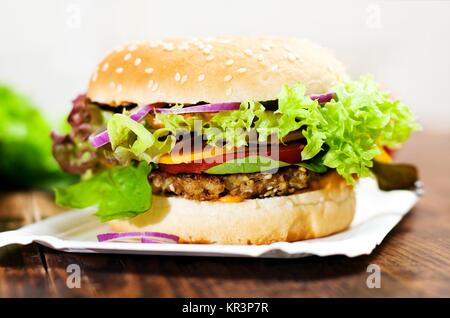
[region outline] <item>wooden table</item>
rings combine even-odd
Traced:
[[[418,204],[387,237],[381,246],[368,256],[349,258],[341,256],[321,258],[313,257],[298,259],[250,259],[150,256],[72,254],[55,251],[37,244],[8,246],[0,249],[0,296],[61,297],[83,296],[148,297],[295,297],[336,296],[345,297],[450,296],[450,135],[435,135],[423,133],[415,136],[405,146],[399,155],[399,160],[417,163],[427,192]],[[0,194],[0,231],[16,228],[62,211],[53,205],[48,194],[33,193],[10,193]],[[70,289],[66,287],[67,274],[66,269],[69,264],[79,264],[82,272],[81,289]],[[377,264],[381,269],[381,289],[369,289],[365,283],[369,274],[366,270],[369,264]]]

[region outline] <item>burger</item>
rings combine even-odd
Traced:
[[[413,166],[392,164],[391,154],[419,127],[408,107],[382,90],[370,75],[352,81],[341,62],[328,50],[306,40],[283,38],[256,38],[223,37],[219,38],[179,38],[162,41],[132,43],[114,49],[98,65],[90,79],[86,94],[76,97],[68,119],[71,129],[67,135],[53,133],[53,153],[63,170],[81,176],[79,183],[55,189],[57,204],[74,208],[96,207],[96,216],[109,224],[113,232],[155,232],[178,236],[180,243],[231,244],[266,244],[282,241],[290,242],[321,237],[342,231],[349,227],[355,213],[354,187],[359,178],[375,176],[383,190],[412,187],[418,178]]]

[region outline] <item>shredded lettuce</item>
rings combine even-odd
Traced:
[[[68,187],[64,188],[61,187],[55,188],[56,202],[61,206],[73,208],[83,208],[96,205],[98,206],[98,210],[96,214],[102,222],[114,219],[123,219],[133,217],[150,209],[152,201],[152,194],[151,187],[148,181],[148,175],[151,170],[151,166],[143,162],[136,167],[132,166],[117,166],[92,176],[88,179]]]

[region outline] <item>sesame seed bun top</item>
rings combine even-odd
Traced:
[[[282,85],[300,82],[306,86],[307,94],[317,94],[327,92],[334,83],[347,79],[347,75],[343,66],[330,51],[305,40],[282,38],[249,38],[227,37],[226,38],[182,39],[171,39],[166,41],[133,43],[113,50],[98,66],[90,80],[87,95],[92,101],[115,106],[127,104],[145,104],[158,102],[192,104],[200,102],[238,102],[250,99],[260,101],[272,100],[276,99]]]

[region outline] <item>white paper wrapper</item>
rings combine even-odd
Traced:
[[[371,179],[362,179],[356,188],[357,204],[357,211],[352,225],[347,231],[327,237],[291,243],[282,242],[268,245],[254,246],[182,244],[152,244],[108,242],[97,242],[96,235],[110,231],[106,225],[101,223],[92,215],[93,209],[74,210],[22,228],[18,230],[0,233],[0,247],[10,244],[28,244],[34,241],[58,250],[69,252],[98,253],[146,254],[165,255],[206,256],[259,257],[286,258],[301,257],[311,255],[325,256],[334,255],[344,255],[352,257],[371,253],[382,241],[389,232],[415,204],[418,198],[415,192],[409,191],[399,191],[383,192],[378,189],[375,181]]]

